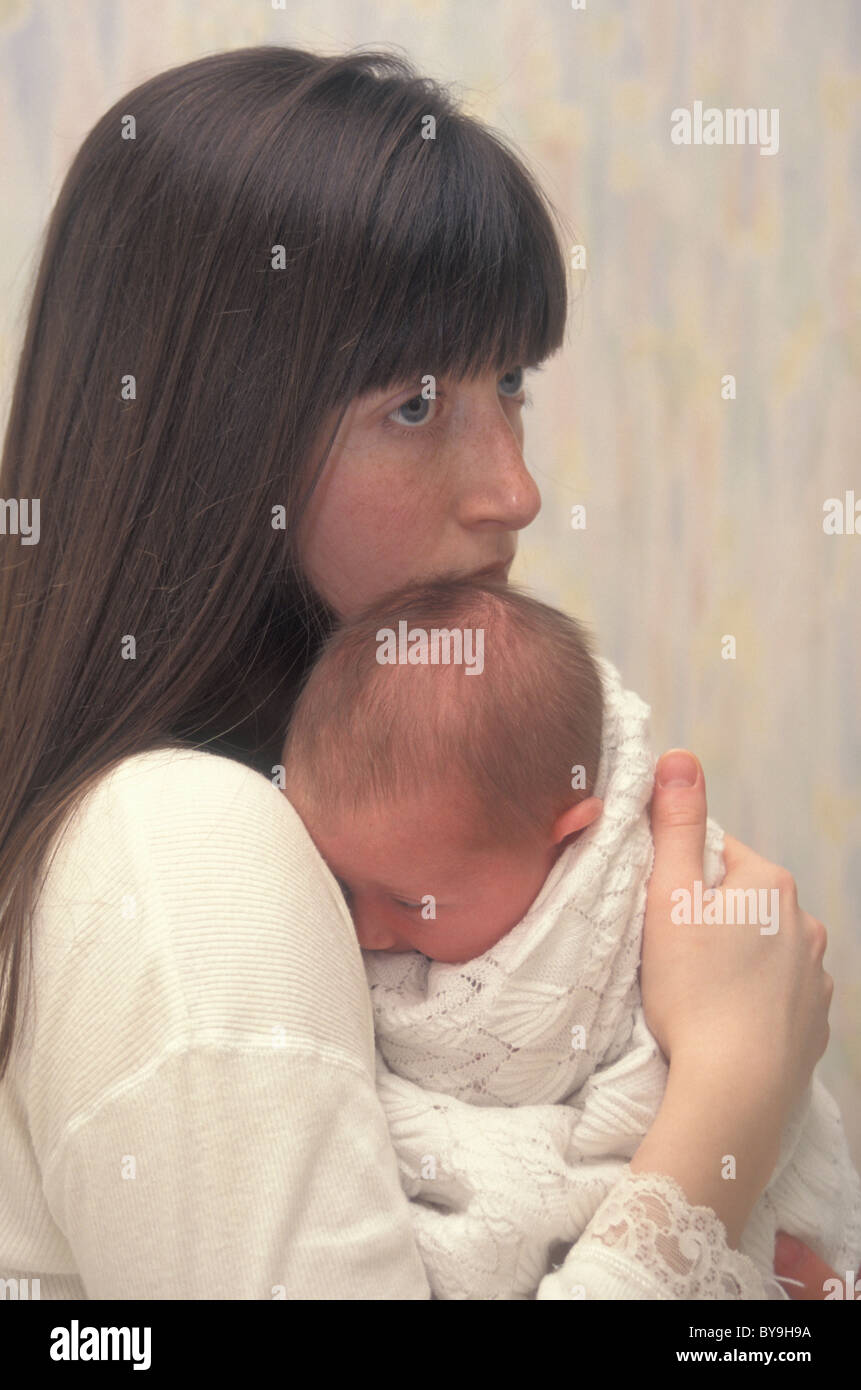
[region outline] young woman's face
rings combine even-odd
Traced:
[[[435,400],[423,400],[419,382],[352,400],[312,497],[299,539],[302,568],[315,589],[342,619],[349,617],[388,591],[414,581],[471,574],[493,567],[508,568],[516,550],[516,532],[533,521],[540,507],[540,494],[524,463],[522,410],[526,401],[522,369],[517,366],[500,378],[491,373],[472,381],[438,378]]]

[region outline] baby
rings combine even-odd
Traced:
[[[360,945],[366,950],[417,951],[438,962],[463,962],[483,954],[520,921],[536,897],[561,850],[601,814],[601,801],[592,795],[600,756],[603,702],[601,678],[583,630],[573,619],[497,581],[479,585],[450,581],[405,589],[385,607],[337,632],[311,672],[295,710],[282,757],[286,772],[285,790],[347,897]]]
[[[666,1085],[667,1065],[644,1020],[638,978],[642,927],[653,852],[647,809],[655,773],[645,704],[622,686],[614,666],[594,654],[580,624],[514,588],[490,579],[410,585],[334,632],[309,674],[293,713],[282,756],[285,791],[344,891],[363,953],[374,1009],[378,1085],[431,1290],[438,1299],[530,1299],[560,1253],[575,1243],[652,1124]],[[785,1131],[778,1165],[739,1243],[775,1298],[787,1297],[772,1276],[773,1236],[778,1228],[805,1240],[837,1270],[861,1264],[861,1192],[835,1103],[816,1077]],[[708,821],[703,887],[714,887],[723,877],[721,830]]]

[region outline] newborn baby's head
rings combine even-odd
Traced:
[[[416,950],[437,961],[456,963],[480,956],[516,925],[533,903],[561,849],[599,815],[603,804],[592,795],[599,762],[603,705],[601,678],[582,627],[573,620],[502,581],[455,580],[409,585],[335,630],[311,669],[294,708],[282,755],[286,793],[345,893],[361,947],[371,950]]]

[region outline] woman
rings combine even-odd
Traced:
[[[565,266],[547,207],[525,170],[494,136],[456,111],[445,94],[387,53],[331,58],[275,47],[230,52],[167,71],[128,94],[94,126],[69,172],[47,233],[9,422],[2,476],[4,498],[40,500],[41,538],[24,550],[8,535],[0,582],[4,656],[0,876],[5,996],[0,1029],[1,1273],[40,1276],[42,1297],[423,1299],[429,1295],[374,1084],[372,1017],[360,957],[343,900],[293,810],[272,784],[293,693],[335,621],[410,578],[505,569],[541,501],[523,462],[523,373],[561,346],[566,312]],[[775,1162],[783,1122],[826,1046],[831,980],[822,970],[825,929],[799,909],[789,875],[730,840],[728,885],[780,888],[781,933],[776,943],[750,932],[741,945],[674,932],[669,918],[671,888],[701,876],[706,797],[701,769],[677,752],[662,762],[652,808],[657,853],[644,942],[643,993],[650,1024],[672,1065],[664,1105],[625,1176],[541,1297],[762,1297],[756,1269],[733,1248]],[[714,1154],[735,1153],[739,1180],[723,1184]]]

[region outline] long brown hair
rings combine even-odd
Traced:
[[[1,1077],[11,1052],[32,911],[44,879],[46,852],[74,803],[98,777],[125,757],[161,746],[205,747],[263,768],[261,729],[274,708],[286,725],[291,695],[336,619],[303,578],[297,561],[296,529],[332,443],[323,426],[357,395],[432,373],[465,377],[539,363],[563,343],[567,271],[552,208],[513,151],[495,134],[457,110],[447,90],[420,76],[398,52],[358,50],[330,58],[276,45],[221,53],[165,71],[123,96],[95,125],[74,159],[47,227],[11,405],[0,475],[1,502],[40,499],[40,540],[0,535],[0,769]]]

